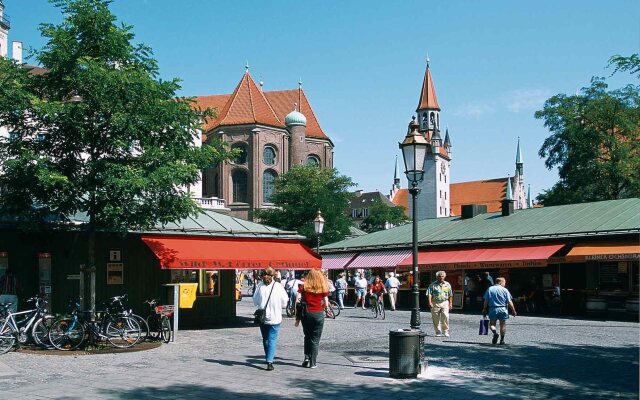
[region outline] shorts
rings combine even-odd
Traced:
[[[492,320],[505,320],[509,319],[509,316],[507,307],[495,307],[489,309],[489,319]]]
[[[356,293],[357,297],[364,297],[365,295],[366,289],[364,288],[356,288]]]

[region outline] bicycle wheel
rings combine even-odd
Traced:
[[[162,316],[160,326],[161,324],[161,337],[164,343],[169,343],[171,339],[172,331],[170,320],[166,316]]]
[[[370,308],[373,315],[373,318],[377,318],[378,316],[378,311],[377,304],[373,304],[375,305],[371,305]]]
[[[85,329],[84,325],[75,319],[71,318],[64,318],[54,321],[49,330],[48,336],[50,344],[58,350],[69,351],[78,348],[83,342],[85,338]]]
[[[378,305],[378,313],[379,317],[383,320],[385,319],[385,313],[384,304],[381,302],[379,302]]]
[[[0,329],[0,354],[6,353],[12,349],[16,344],[16,338],[13,329],[8,325],[4,325]],[[0,323],[4,323],[4,321],[0,321]]]
[[[147,335],[149,340],[161,340],[161,335],[160,316],[156,314],[152,314],[147,317],[145,321],[147,325],[149,334]]]
[[[105,335],[107,336],[107,340],[112,346],[120,348],[129,348],[139,342],[141,334],[140,326],[134,318],[124,316],[120,316],[108,322]]]
[[[49,331],[55,320],[54,316],[46,315],[37,321],[34,325],[31,332],[32,337],[36,345],[43,348],[47,349],[51,349],[53,347],[49,339]]]
[[[341,310],[339,306],[336,301],[330,300],[330,303],[334,313],[336,317],[340,315]]]
[[[130,317],[134,319],[138,322],[140,329],[141,333],[139,338],[139,342],[145,341],[150,335],[149,326],[144,318],[136,314],[130,314]]]
[[[328,319],[329,318],[335,319],[335,314],[330,304],[326,306],[325,307],[324,309],[325,315]]]

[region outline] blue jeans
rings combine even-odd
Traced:
[[[344,299],[346,291],[338,289],[336,292],[337,294],[337,301],[340,308],[341,309],[345,308],[344,307]]]
[[[265,354],[266,362],[268,363],[272,363],[274,359],[277,343],[280,324],[274,325],[261,324],[260,328],[263,340],[263,345]]]

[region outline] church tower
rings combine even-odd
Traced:
[[[524,209],[528,208],[528,199],[525,190],[524,177],[523,160],[521,152],[520,142],[520,138],[518,136],[515,165],[516,166],[513,181],[513,197],[512,199],[515,203],[515,209]]]
[[[431,145],[426,158],[424,166],[425,170],[424,179],[419,185],[421,191],[417,200],[417,212],[419,220],[430,218],[446,217],[450,216],[450,184],[451,140],[447,129],[443,143],[440,128],[440,107],[437,100],[436,91],[431,72],[429,59],[427,63],[418,105],[416,112],[420,131]],[[412,212],[410,203],[409,204],[409,216]]]
[[[8,57],[8,33],[10,28],[10,24],[9,20],[5,14],[4,16],[4,6],[2,0],[0,0],[0,57]]]

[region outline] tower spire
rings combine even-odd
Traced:
[[[398,158],[396,154],[395,161],[394,182],[394,187],[395,187],[399,189],[400,187],[400,178],[398,164]]]
[[[249,73],[249,66],[248,59],[245,64],[245,73]]]
[[[523,173],[523,160],[521,152],[520,141],[520,137],[518,137],[517,147],[516,158],[516,174],[521,177],[522,177]]]

